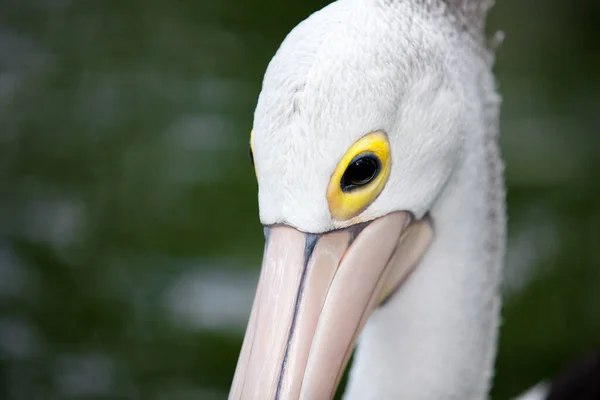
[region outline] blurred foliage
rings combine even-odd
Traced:
[[[247,152],[253,110],[265,67],[290,28],[328,2],[313,0],[136,1],[5,0],[0,10],[0,399],[219,399],[227,393],[241,344],[243,324],[180,323],[166,300],[174,284],[203,269],[213,274],[223,265],[234,272],[246,269],[257,273],[264,238],[257,216],[256,187]],[[500,90],[504,96],[502,141],[507,167],[510,222],[506,299],[493,399],[506,399],[558,371],[582,353],[600,344],[600,144],[600,89],[600,3],[583,0],[554,0],[543,3],[498,0],[490,21],[490,32],[501,28],[508,36],[498,53],[497,72]],[[212,308],[231,301],[231,290],[214,288]],[[241,302],[245,316],[251,304]]]

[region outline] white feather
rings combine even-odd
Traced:
[[[546,382],[540,382],[535,386],[525,393],[516,398],[515,400],[545,400],[547,397],[549,389],[549,384]]]
[[[476,35],[483,24],[462,28],[470,13],[449,9],[442,0],[339,0],[308,18],[290,33],[268,67],[256,110],[254,125],[254,147],[259,186],[260,213],[263,224],[286,223],[306,232],[323,232],[349,224],[331,219],[325,195],[329,179],[340,158],[355,140],[372,131],[383,130],[389,135],[392,152],[392,172],[382,194],[359,216],[365,221],[399,210],[409,210],[419,217],[431,212],[437,237],[420,265],[391,301],[372,316],[362,334],[345,399],[478,400],[486,398],[492,377],[500,310],[499,282],[504,252],[505,218],[502,166],[497,143],[499,102],[491,72],[492,56],[483,46],[483,38]],[[456,1],[462,7],[472,2]]]

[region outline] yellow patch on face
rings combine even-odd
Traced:
[[[255,174],[258,179],[256,167],[254,159],[254,155],[253,136],[253,130],[251,130],[249,143],[250,149],[250,155]]]
[[[330,212],[333,218],[340,221],[345,221],[357,215],[370,205],[382,191],[389,177],[391,162],[391,156],[389,142],[386,134],[382,132],[374,132],[364,136],[352,145],[339,162],[330,180],[327,191],[327,198]]]

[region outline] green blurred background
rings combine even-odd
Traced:
[[[0,11],[0,399],[224,399],[229,388],[257,278],[263,242],[262,230],[257,217],[256,185],[247,150],[253,111],[266,65],[289,29],[328,1],[319,0],[133,0],[129,1],[3,0]],[[509,231],[502,332],[493,399],[507,399],[557,371],[600,343],[600,31],[600,2],[589,0],[548,0],[544,2],[499,0],[490,17],[489,33],[502,29],[507,37],[498,53],[496,73],[504,101],[502,117],[502,147],[507,164]]]

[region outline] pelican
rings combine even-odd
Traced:
[[[345,399],[475,400],[487,398],[493,373],[501,302],[500,285],[505,245],[505,194],[502,163],[498,144],[500,100],[492,71],[494,54],[484,35],[485,17],[491,3],[486,0],[338,0],[307,18],[288,35],[267,68],[256,109],[250,143],[259,189],[260,222],[264,225],[266,243],[258,286],[229,397],[233,399],[332,399],[354,347],[358,343],[345,394]]]

